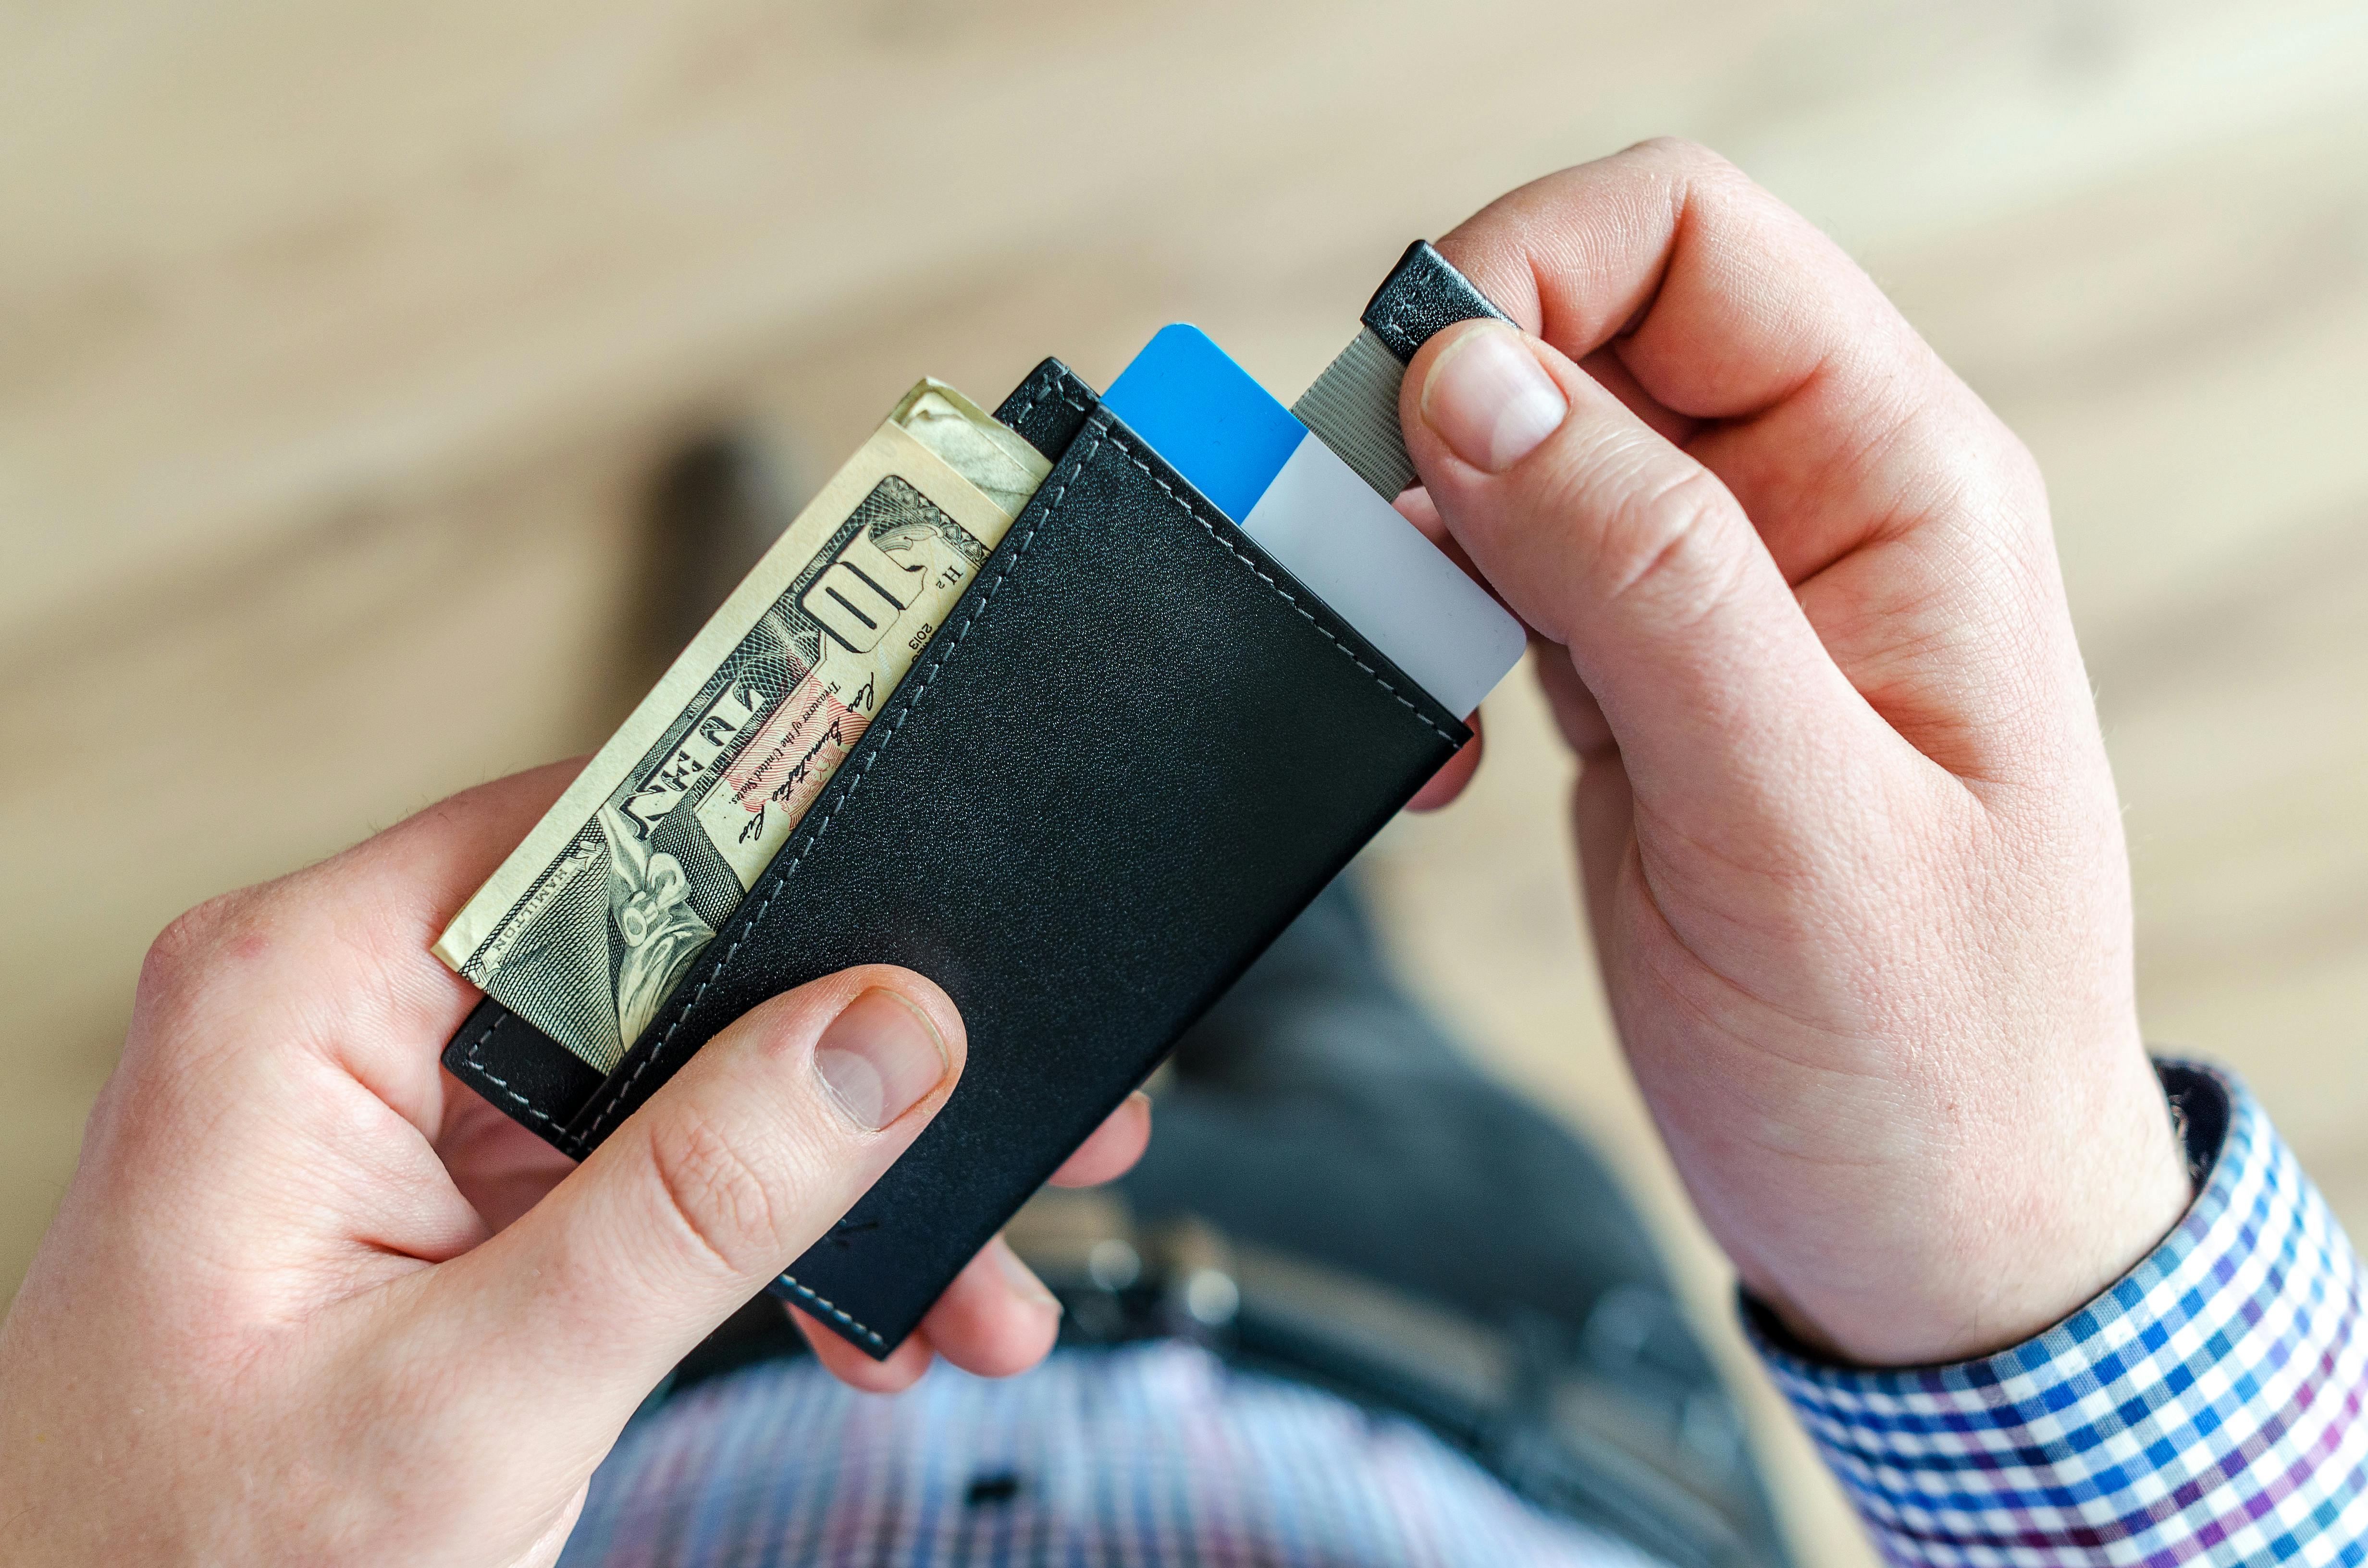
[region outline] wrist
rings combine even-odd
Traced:
[[[2011,1145],[1958,1152],[1949,1171],[1930,1179],[1882,1277],[1852,1290],[1818,1278],[1791,1281],[1745,1271],[1744,1289],[1812,1358],[1866,1368],[1949,1365],[1987,1357],[2037,1337],[2112,1288],[2158,1247],[2190,1210],[2196,1193],[2186,1150],[2159,1082],[2141,1054],[2124,1086],[2102,1108],[2060,1119],[2051,1135],[2024,1123]]]

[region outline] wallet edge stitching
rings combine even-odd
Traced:
[[[1062,388],[1062,379],[1058,372],[1048,369],[1040,373],[1041,383],[1014,413],[1012,426],[1025,419],[1050,395],[1057,394],[1058,401],[1081,413],[1089,413],[1088,405]]]
[[[524,1107],[531,1116],[552,1126],[564,1137],[564,1131],[549,1113],[540,1108],[529,1098],[518,1093],[508,1081],[494,1073],[480,1056],[481,1048],[503,1026],[513,1020],[514,1015],[506,1011],[485,1025],[470,1042],[464,1052],[463,1062],[484,1079],[499,1088],[505,1096]]]
[[[1365,661],[1305,607],[1297,597],[1217,532],[1214,526],[1145,462],[1116,430],[1110,430],[1110,438],[1133,466],[1158,486],[1185,514],[1201,526],[1212,540],[1291,607],[1362,672],[1415,716],[1416,720],[1452,747],[1462,745],[1449,732],[1441,728],[1382,672]]]
[[[784,1284],[806,1301],[817,1306],[828,1314],[860,1332],[875,1345],[885,1346],[886,1342],[884,1336],[851,1315],[828,1299],[822,1296],[786,1270],[778,1276],[778,1282]]]

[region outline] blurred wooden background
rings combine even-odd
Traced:
[[[923,369],[992,399],[1049,351],[1101,382],[1163,321],[1199,320],[1288,400],[1347,337],[1364,296],[1409,236],[1440,232],[1501,188],[1656,132],[1705,140],[1839,236],[2035,449],[2050,474],[2068,575],[2129,807],[2150,1031],[2246,1071],[2356,1230],[2368,1219],[2368,6],[2356,0],[1997,0],[1980,7],[1825,0],[1659,6],[1598,0],[1128,6],[1075,1],[345,6],[125,4],[0,8],[0,1298],[13,1288],[72,1165],[83,1117],[115,1053],[141,950],[168,916],[207,893],[308,861],[468,782],[590,744],[626,706],[637,500],[674,443],[720,419],[758,420],[825,470]],[[1374,855],[1395,938],[1413,971],[1489,1059],[1619,1151],[1731,1354],[1722,1276],[1655,1150],[1606,1034],[1558,858],[1565,771],[1520,681],[1491,704],[1491,763],[1465,804],[1393,830]],[[1765,1426],[1811,1561],[1864,1562],[1863,1547],[1781,1419]]]

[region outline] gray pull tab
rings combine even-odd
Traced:
[[[1424,343],[1449,325],[1470,319],[1509,320],[1427,241],[1414,242],[1363,310],[1361,330],[1292,406],[1292,413],[1382,496],[1394,500],[1417,476],[1406,451],[1397,414],[1398,396],[1406,364]]]

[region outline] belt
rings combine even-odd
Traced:
[[[1762,1501],[1739,1415],[1722,1390],[1668,1369],[1655,1349],[1691,1335],[1668,1294],[1631,1284],[1612,1288],[1592,1307],[1577,1333],[1531,1313],[1491,1323],[1364,1277],[1228,1238],[1197,1218],[1142,1224],[1112,1192],[1046,1190],[1023,1210],[1006,1233],[1014,1248],[1063,1302],[1062,1344],[1105,1346],[1166,1337],[1200,1344],[1233,1366],[1319,1387],[1372,1410],[1411,1417],[1534,1504],[1631,1543],[1674,1568],[1782,1568],[1787,1558]],[[761,1359],[806,1353],[803,1343],[771,1298],[759,1297],[687,1358],[652,1401]]]

